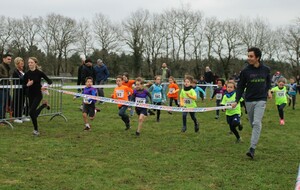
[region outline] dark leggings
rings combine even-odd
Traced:
[[[216,106],[219,107],[220,106],[221,100],[216,100]],[[219,116],[219,110],[216,110],[216,115]]]
[[[156,112],[156,117],[158,121],[160,119],[160,115],[161,111],[160,110],[156,110],[157,114]],[[162,102],[154,102],[155,105],[162,105]]]
[[[280,105],[277,105],[277,107],[279,114],[280,119],[284,119],[284,111],[283,110],[286,105],[286,103],[284,103]]]
[[[169,105],[170,106],[172,106],[173,100],[174,100],[176,106],[179,107],[178,100],[173,98],[170,98]]]
[[[198,122],[197,121],[196,117],[195,116],[195,112],[183,112],[182,114],[183,122],[183,126],[186,126],[187,120],[187,114],[189,113],[193,121],[194,121],[194,125],[196,126]]]
[[[129,124],[130,120],[129,122],[129,117],[126,113],[126,111],[128,107],[129,106],[124,106],[124,105],[120,107],[119,108],[119,113],[118,113],[121,118],[125,124]]]
[[[291,105],[292,102],[292,107],[294,108],[295,107],[295,103],[296,103],[296,95],[290,95],[291,99],[289,99],[289,106]],[[292,99],[292,100],[291,100]]]
[[[37,119],[39,115],[42,110],[43,109],[47,107],[47,105],[46,104],[42,104],[38,109],[38,107],[42,99],[42,94],[35,94],[35,96],[29,96],[29,107],[30,109],[29,114],[31,118],[32,122],[34,126],[34,130],[38,131],[38,128]]]
[[[227,122],[229,125],[231,132],[235,135],[237,139],[240,139],[240,136],[237,130],[236,131],[236,127],[240,125],[240,121],[238,120],[240,120],[238,115],[234,115],[232,116],[227,116]]]

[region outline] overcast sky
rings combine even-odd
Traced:
[[[148,9],[152,13],[161,13],[165,10],[172,8],[178,8],[182,5],[189,5],[194,10],[199,10],[203,12],[205,17],[216,16],[220,21],[229,18],[238,18],[243,17],[254,18],[259,17],[267,20],[274,27],[282,26],[290,24],[298,17],[300,19],[300,0],[0,0],[1,6],[0,15],[17,18],[21,18],[23,16],[31,16],[33,17],[44,16],[50,13],[56,13],[76,19],[85,18],[91,21],[96,13],[101,13],[107,16],[114,21],[120,21],[129,16],[131,12],[133,12],[139,9]]]

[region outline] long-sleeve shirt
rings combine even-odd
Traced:
[[[37,69],[36,69],[33,71],[30,70],[25,73],[24,77],[24,81],[23,86],[27,89],[28,89],[29,94],[28,94],[29,96],[33,95],[33,96],[37,94],[41,94],[41,89],[42,85],[41,84],[41,80],[42,78],[46,80],[49,85],[52,84],[52,80],[47,77],[45,73]],[[26,83],[27,85],[28,80],[33,80],[33,84],[32,85],[27,87]]]
[[[239,101],[243,94],[246,87],[245,96],[245,101],[248,102],[254,101],[267,100],[268,92],[268,91],[271,87],[271,83],[270,68],[266,66],[261,62],[258,67],[254,67],[254,66],[250,64],[243,69],[240,74],[240,79],[237,85],[236,96],[236,102],[240,102]]]
[[[216,95],[216,100],[218,101],[222,100],[223,94],[224,96],[225,90],[222,88],[224,87],[219,87],[215,89],[214,90],[214,91],[211,97],[212,100]]]
[[[106,65],[104,64],[101,66],[98,65],[94,66],[94,68],[96,76],[96,82],[105,81],[106,81],[109,76],[109,72]]]

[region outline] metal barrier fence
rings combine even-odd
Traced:
[[[20,123],[30,119],[29,114],[29,101],[23,88],[21,80],[17,78],[2,78],[0,81],[0,123],[6,124],[13,129],[13,122]],[[63,117],[66,122],[67,118],[63,115],[62,110],[62,93],[55,91],[51,91],[50,95],[43,95],[43,100],[47,101],[51,109],[50,110],[44,109],[39,116],[51,116],[50,121],[55,117],[59,116]],[[50,87],[56,89],[61,89],[63,85],[63,80],[59,78],[54,78],[56,79],[52,79],[53,83]]]

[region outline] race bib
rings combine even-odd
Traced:
[[[162,94],[160,93],[154,93],[154,99],[161,99],[162,98]]]
[[[184,103],[187,104],[191,104],[192,102],[193,101],[189,98],[184,98]]]
[[[117,90],[116,92],[117,98],[123,98],[124,96],[124,90]]]
[[[232,102],[228,102],[224,105],[227,106],[233,106],[231,105],[235,102],[234,101]],[[236,109],[237,107],[233,108],[229,108],[232,109]],[[228,109],[228,108],[227,107],[227,109]]]
[[[175,88],[169,88],[169,93],[173,93],[175,90]]]
[[[221,100],[222,98],[222,94],[221,93],[217,93],[216,96],[216,100]]]
[[[284,97],[285,96],[285,92],[283,91],[277,91],[276,94],[277,97]]]
[[[140,103],[145,104],[146,103],[146,99],[144,98],[142,98],[136,97],[135,100],[136,103]]]
[[[83,98],[83,102],[86,104],[91,104],[92,102],[92,100],[90,100],[87,98]]]

